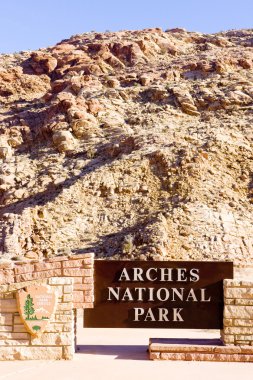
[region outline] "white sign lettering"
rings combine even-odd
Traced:
[[[206,294],[207,288],[196,289],[189,286],[191,282],[198,282],[200,279],[199,269],[195,268],[188,270],[185,268],[163,268],[151,267],[145,270],[138,267],[131,268],[131,270],[124,267],[119,274],[118,281],[121,285],[116,287],[111,286],[107,288],[108,293],[106,301],[131,303],[142,302],[141,307],[133,307],[133,322],[170,322],[183,322],[185,317],[183,307],[173,307],[174,303],[188,303],[207,302],[211,302],[211,297]],[[132,287],[132,284],[125,287],[123,283],[131,283],[155,283],[160,282],[164,285],[160,287]],[[158,307],[151,308],[149,307],[145,308],[145,302],[158,302],[166,303],[166,306],[172,305],[172,307]],[[182,283],[183,287],[169,287],[170,282],[177,283]],[[188,286],[183,285],[187,282]]]

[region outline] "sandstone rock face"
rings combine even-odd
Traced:
[[[179,28],[166,31],[157,28],[138,31],[123,31],[115,33],[88,33],[71,37],[48,49],[0,56],[0,250],[2,258],[17,259],[22,256],[33,259],[61,254],[95,252],[97,257],[150,260],[232,260],[238,264],[253,263],[253,182],[252,145],[253,75],[252,30],[230,31],[212,35],[190,32]]]

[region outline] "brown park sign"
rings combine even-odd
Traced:
[[[51,287],[47,285],[41,285],[39,286],[30,286],[25,289],[19,290],[17,294],[17,300],[20,316],[23,321],[26,328],[31,334],[38,337],[44,332],[49,322],[51,317],[54,313],[56,308],[57,300],[56,294],[53,292]]]
[[[95,308],[84,311],[84,327],[91,327],[167,328],[221,329],[223,325],[223,279],[233,279],[233,262],[195,262],[137,261],[109,261],[95,260]]]

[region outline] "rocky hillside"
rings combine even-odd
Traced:
[[[253,263],[253,163],[252,158],[253,82],[253,30],[232,31],[209,35],[174,29],[163,32],[160,28],[138,31],[123,31],[115,33],[88,33],[71,37],[50,48],[0,56],[0,196],[1,200],[0,247],[2,259],[34,259],[56,255],[95,252],[97,257],[151,260],[232,260],[237,263]]]

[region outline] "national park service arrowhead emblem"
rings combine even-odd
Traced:
[[[23,321],[25,326],[29,333],[36,337],[40,336],[45,330],[49,322],[51,317],[54,313],[56,308],[57,298],[56,294],[53,292],[51,287],[47,285],[29,286],[27,288],[19,290],[17,293],[17,300],[20,316]]]

